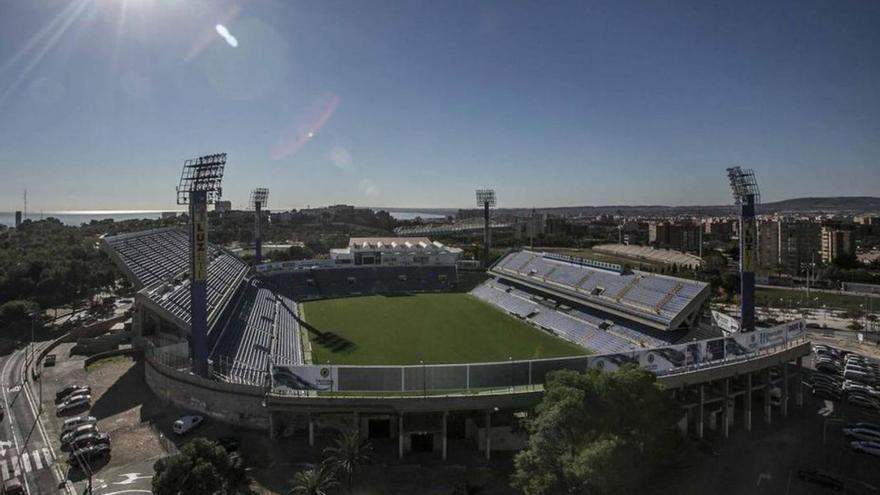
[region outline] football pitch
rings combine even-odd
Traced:
[[[394,296],[367,296],[306,302],[303,306],[303,318],[314,330],[309,332],[314,363],[389,365],[463,363],[585,355],[587,350],[529,325],[468,294],[458,293]]]

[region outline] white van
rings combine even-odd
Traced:
[[[174,433],[181,435],[186,433],[198,426],[202,423],[204,418],[198,415],[188,415],[181,418],[175,421],[173,425],[173,429]]]

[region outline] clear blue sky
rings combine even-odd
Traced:
[[[473,189],[490,185],[498,190],[499,206],[631,204],[717,204],[730,201],[723,168],[735,164],[756,169],[766,201],[812,195],[877,195],[880,190],[880,1],[681,1],[609,2],[294,1],[231,2],[200,0],[9,0],[0,6],[0,211],[20,208],[21,188],[28,185],[31,210],[160,209],[174,206],[174,190],[184,158],[221,151],[229,153],[224,196],[241,206],[254,186],[269,186],[271,207],[298,207],[342,202],[361,205],[452,207],[473,205]]]

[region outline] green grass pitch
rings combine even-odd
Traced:
[[[310,333],[314,363],[403,365],[424,363],[429,364],[502,361],[508,360],[584,355],[587,350],[529,325],[468,294],[456,293],[398,296],[367,296],[306,302],[303,309],[305,321],[327,335],[320,340],[315,333]]]

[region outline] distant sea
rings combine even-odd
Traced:
[[[150,210],[125,210],[113,211],[107,210],[105,211],[63,211],[41,212],[28,212],[27,218],[35,221],[52,217],[56,218],[66,225],[78,226],[89,223],[93,220],[99,220],[112,219],[115,221],[119,221],[135,219],[158,219],[164,211]],[[15,219],[14,212],[0,212],[0,224],[8,226],[14,226]]]
[[[89,223],[94,220],[112,219],[116,221],[121,221],[135,219],[159,219],[164,211],[156,210],[125,210],[113,211],[107,210],[105,211],[58,211],[37,213],[29,212],[27,217],[35,221],[51,217],[59,219],[63,224],[75,226]],[[400,220],[411,220],[419,217],[426,219],[444,218],[444,215],[432,213],[413,211],[398,211],[390,213],[393,218]],[[13,226],[15,221],[14,212],[0,212],[0,225]]]

